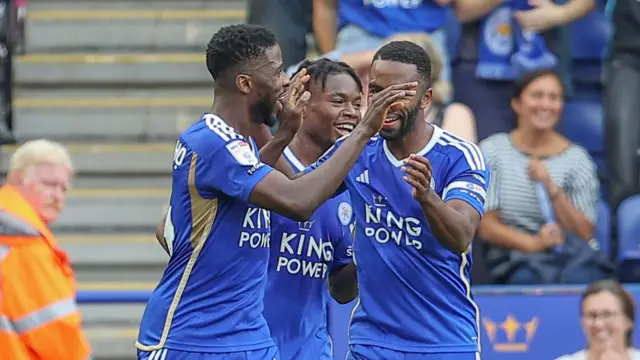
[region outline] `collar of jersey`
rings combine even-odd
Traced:
[[[417,153],[417,155],[424,156],[434,147],[440,138],[442,133],[442,129],[437,126],[432,124],[434,130],[431,138],[427,144]],[[398,160],[391,152],[388,147],[387,141],[383,139],[383,149],[385,154],[387,158],[393,166],[398,167],[402,166],[404,159]]]
[[[284,155],[291,165],[297,172],[301,172],[306,168],[296,156],[291,149],[287,146],[284,150]]]

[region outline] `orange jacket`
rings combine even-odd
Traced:
[[[64,252],[57,248],[57,242],[47,226],[36,213],[32,207],[15,188],[6,185],[0,188],[0,358],[10,360],[50,359],[55,360],[83,360],[90,357],[90,347],[81,328],[81,315],[75,303],[76,288],[74,275],[68,258]]]

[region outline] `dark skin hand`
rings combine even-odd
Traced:
[[[259,151],[260,157],[262,162],[272,166],[279,170],[289,168],[286,164],[286,160],[281,159],[282,152],[291,141],[302,123],[303,111],[307,104],[310,98],[310,93],[305,90],[305,85],[310,79],[306,69],[302,69],[294,77],[291,81],[281,101],[276,102],[276,113],[278,113],[281,121],[280,126],[275,136],[268,141]],[[266,126],[266,137],[271,136]],[[258,139],[262,134],[255,134]]]
[[[471,205],[464,201],[455,198],[444,203],[436,192],[431,189],[430,184],[432,176],[432,168],[428,159],[422,156],[412,154],[406,161],[402,169],[407,175],[403,179],[412,186],[412,197],[418,201],[427,220],[430,229],[438,241],[445,247],[458,254],[466,252],[480,223],[481,216]]]

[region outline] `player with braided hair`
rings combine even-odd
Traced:
[[[346,303],[354,299],[357,294],[356,268],[352,262],[352,239],[353,215],[349,195],[345,192],[322,205],[307,222],[298,222],[272,213],[271,248],[264,304],[264,315],[279,349],[282,360],[332,360],[331,345],[327,325],[327,310],[329,294],[340,303]],[[347,64],[324,59],[305,61],[299,68],[307,70],[310,79],[306,86],[311,95],[310,99],[303,113],[304,122],[284,152],[284,157],[292,168],[298,172],[314,162],[339,138],[350,133],[360,120],[360,107],[362,99],[362,84],[352,69]]]

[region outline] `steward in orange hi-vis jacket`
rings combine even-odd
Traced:
[[[80,313],[75,302],[76,291],[74,275],[66,254],[60,250],[48,224],[56,220],[63,207],[66,192],[69,187],[73,171],[68,153],[61,145],[45,140],[35,140],[25,144],[16,151],[10,160],[7,185],[0,187],[0,359],[5,360],[49,359],[54,360],[83,360],[90,357],[90,347],[82,330]]]

